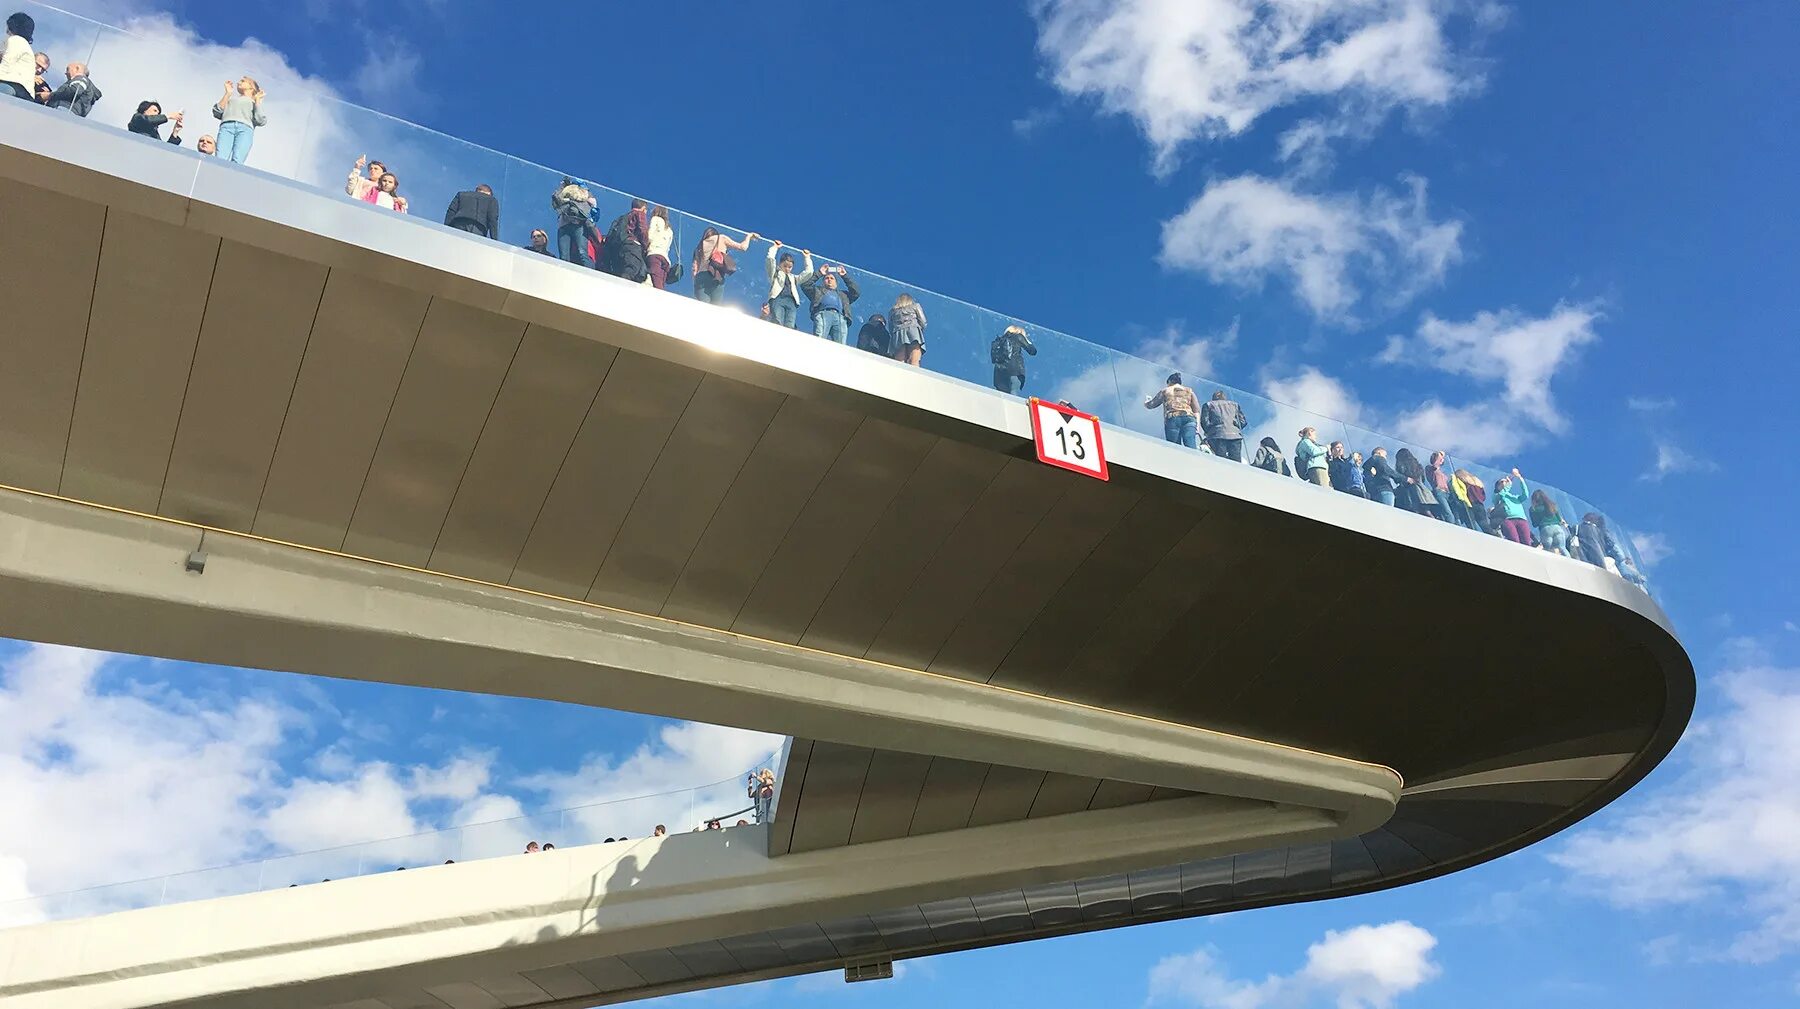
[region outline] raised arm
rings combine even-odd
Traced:
[[[751,232],[742,240],[733,239],[721,233],[719,237],[722,243],[728,247],[740,251],[748,251],[750,243],[760,237],[757,233]]]
[[[1165,390],[1159,390],[1145,400],[1144,405],[1146,409],[1155,409],[1162,406],[1165,401]]]
[[[265,92],[259,88],[253,93],[253,103],[251,115],[252,126],[261,127],[267,125],[267,119],[263,109],[263,104],[265,97]]]

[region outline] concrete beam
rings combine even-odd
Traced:
[[[1399,797],[1400,776],[1380,766],[981,684],[284,544],[20,492],[0,491],[0,635],[186,660],[579,703],[869,746],[1300,805],[1333,811],[1358,833],[1386,821]],[[189,572],[185,561],[204,542],[205,572]]]
[[[951,897],[1060,882],[1351,835],[1337,818],[1323,811],[1207,795],[768,858],[763,827],[744,827],[443,866],[0,931],[0,1003],[11,1009],[139,1009],[180,1004],[220,1009],[308,1009],[629,953],[728,937]]]

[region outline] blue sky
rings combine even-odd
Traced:
[[[1641,789],[1576,830],[1489,866],[1397,892],[947,956],[913,965],[898,982],[851,989],[788,981],[693,1000],[910,1006],[1155,1004],[1247,1009],[1308,1004],[1383,1007],[1791,1005],[1800,1000],[1800,616],[1792,572],[1800,552],[1766,517],[1789,508],[1788,433],[1800,419],[1790,341],[1800,314],[1792,110],[1800,88],[1800,12],[1790,3],[1607,5],[1351,0],[1265,5],[1236,0],[1018,0],[778,7],[702,3],[584,6],[429,0],[314,0],[288,5],[107,0],[77,9],[173,37],[213,39],[221,63],[284,64],[273,80],[311,85],[500,151],[609,184],[1288,403],[1525,471],[1598,503],[1632,531],[1702,676],[1697,731]],[[750,761],[763,742],[605,710],[0,647],[0,783],[46,840],[0,837],[0,898],[125,879],[710,780],[722,760]],[[423,203],[485,161],[439,144],[392,144],[421,160],[441,149],[448,164],[398,166]],[[186,70],[101,64],[92,74],[105,89]],[[200,110],[218,85],[200,84],[152,97]],[[1530,672],[1530,642],[1488,628],[1481,646],[1516,649]],[[194,807],[176,824],[161,790],[176,779]],[[1398,612],[1370,629],[1403,644],[1410,625]],[[294,154],[347,170],[355,150]],[[1345,949],[1368,954],[1361,974],[1331,967]],[[531,224],[523,197],[508,201],[509,230]],[[1257,13],[1256,31],[1230,30],[1244,10]],[[272,133],[287,95],[271,86]]]

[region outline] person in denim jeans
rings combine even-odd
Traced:
[[[263,109],[265,93],[253,78],[245,76],[235,81],[227,81],[221,98],[212,108],[213,117],[220,120],[216,144],[218,158],[244,165],[250,152],[255,128],[267,125],[267,119]]]
[[[1169,374],[1164,388],[1147,398],[1144,403],[1146,409],[1162,408],[1164,416],[1164,432],[1166,441],[1194,449],[1198,449],[1198,401],[1192,390],[1182,384],[1182,375],[1177,372]]]
[[[797,315],[802,287],[811,281],[815,272],[810,250],[801,250],[804,260],[804,270],[796,275],[794,271],[794,257],[791,252],[781,252],[784,243],[772,241],[765,263],[770,285],[767,302],[770,312],[770,321],[789,329],[796,328]]]
[[[757,824],[769,823],[775,787],[775,776],[771,769],[764,768],[749,775],[747,783],[748,796],[753,802],[753,814]]]
[[[1537,534],[1539,544],[1544,550],[1570,557],[1570,531],[1556,504],[1542,488],[1531,492],[1529,519]]]
[[[810,310],[816,336],[843,344],[848,342],[851,307],[860,295],[859,288],[843,266],[826,266],[818,271],[814,278],[801,288],[811,303]]]

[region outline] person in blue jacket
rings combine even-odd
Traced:
[[[1294,466],[1300,478],[1318,486],[1325,487],[1330,486],[1329,471],[1326,449],[1318,443],[1316,427],[1308,426],[1302,428],[1298,433],[1299,439],[1294,450]]]

